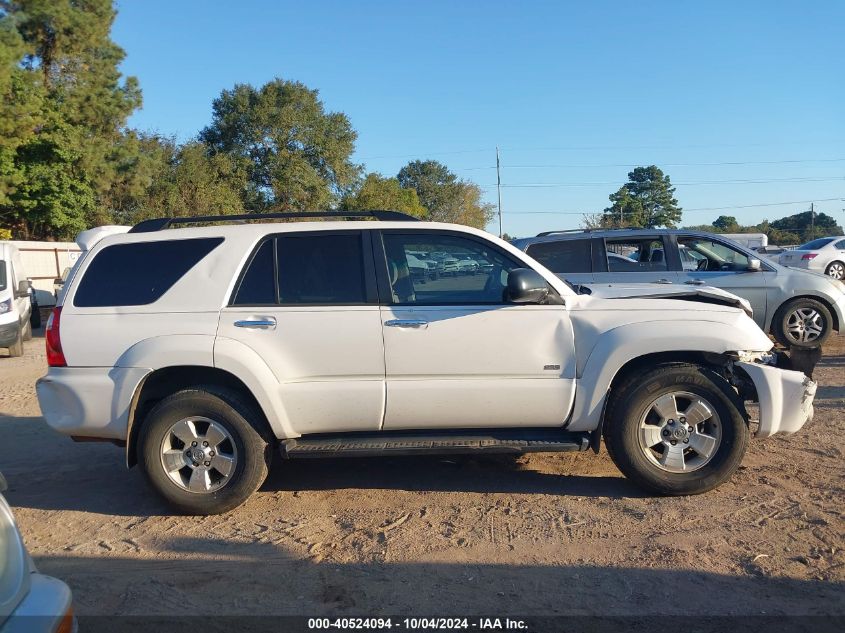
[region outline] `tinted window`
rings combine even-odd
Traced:
[[[168,240],[115,245],[106,247],[97,254],[86,270],[74,297],[74,305],[82,307],[129,306],[151,304],[157,300],[179,280],[182,276],[222,242],[224,238],[202,238],[183,240]]]
[[[840,250],[845,250],[845,240],[841,240],[835,244],[835,248],[839,249]]]
[[[277,300],[276,293],[274,251],[274,241],[270,239],[265,241],[258,249],[243,276],[232,305],[256,305],[275,304]]]
[[[489,248],[486,244],[457,236],[431,234],[411,235],[385,234],[384,241],[393,303],[400,304],[445,305],[503,304],[508,272],[522,265]]]
[[[819,238],[803,245],[799,246],[797,250],[818,250],[831,243],[836,238]]]
[[[678,237],[679,249],[689,249],[688,256],[697,259],[697,271],[745,271],[748,267],[749,258],[745,254],[722,242],[696,237]],[[685,263],[685,270],[688,268]]]
[[[526,249],[528,254],[553,272],[558,273],[591,273],[591,239],[580,239],[578,240],[566,240],[533,244]]]
[[[659,238],[630,238],[628,239],[605,239],[605,245],[609,272],[642,272],[667,271],[667,266],[663,241]]]
[[[7,281],[6,264],[4,260],[0,260],[0,291],[6,289],[7,285]]]
[[[277,236],[278,278],[279,297],[281,305],[314,304],[360,304],[366,302],[362,243],[360,233],[344,235],[320,234],[316,235]]]

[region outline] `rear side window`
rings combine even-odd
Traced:
[[[667,267],[664,245],[661,238],[631,238],[627,239],[605,239],[608,272],[643,272],[666,271]]]
[[[591,256],[591,239],[579,239],[577,240],[565,240],[553,242],[536,243],[528,247],[527,253],[554,273],[592,273]]]
[[[362,304],[366,302],[362,240],[360,234],[280,236],[276,238],[277,249],[279,301],[281,305],[317,305]]]
[[[845,240],[841,240],[835,244],[835,248],[839,249],[840,250],[845,250]]]
[[[74,297],[74,305],[78,307],[106,307],[148,305],[155,302],[192,268],[223,241],[223,237],[179,240],[168,240],[112,245],[101,250],[87,268]]]

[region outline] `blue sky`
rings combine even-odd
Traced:
[[[189,139],[210,121],[212,99],[238,82],[259,85],[275,77],[298,80],[319,91],[327,110],[346,112],[359,135],[355,158],[370,170],[393,176],[408,160],[434,158],[482,186],[488,201],[496,202],[495,147],[501,148],[504,231],[519,237],[552,228],[577,228],[583,212],[601,211],[633,165],[657,164],[673,178],[686,224],[708,223],[724,212],[747,224],[806,210],[813,199],[817,209],[845,221],[845,56],[845,2],[716,1],[706,2],[530,2],[274,1],[120,0],[112,38],[127,51],[123,72],[139,77],[145,104],[130,120],[132,126]],[[796,201],[791,205],[753,206]]]

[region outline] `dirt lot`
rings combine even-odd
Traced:
[[[815,420],[798,435],[755,441],[735,478],[715,492],[698,497],[667,499],[646,497],[620,477],[605,453],[501,458],[322,460],[277,463],[267,483],[247,504],[227,515],[204,518],[168,516],[168,510],[146,486],[139,470],[125,471],[122,449],[102,444],[76,444],[52,432],[39,416],[33,381],[46,371],[42,338],[33,339],[20,359],[0,358],[0,468],[10,482],[8,497],[39,568],[71,584],[78,614],[175,614],[230,613],[342,615],[486,613],[491,614],[845,614],[845,484],[842,443],[845,436],[845,335],[830,343],[815,375],[820,383]]]

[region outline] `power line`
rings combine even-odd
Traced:
[[[766,179],[738,179],[680,182],[671,183],[675,186],[688,186],[734,184],[762,184],[780,182],[814,182],[837,181],[845,181],[845,177],[839,176],[837,177],[797,177]],[[500,186],[507,188],[545,188],[568,187],[610,186],[619,184],[618,181],[600,181],[602,182],[532,183],[504,184]]]
[[[779,202],[762,203],[746,205],[735,205],[716,207],[706,207],[683,209],[683,213],[690,212],[696,212],[715,211],[736,209],[759,208],[773,206],[783,206],[812,203],[810,202],[818,202],[839,201],[843,198],[830,198],[826,199],[802,200],[797,201]],[[594,212],[581,211],[510,211],[507,215],[527,215],[532,214],[565,215],[581,215],[595,213]]]
[[[845,162],[845,158],[829,158],[825,159],[799,159],[768,161],[736,161],[669,163],[660,162],[660,167],[726,166],[789,164],[812,163],[822,163]],[[643,165],[640,163],[607,163],[605,164],[546,164],[524,165],[502,165],[502,170],[515,169],[536,169],[559,168],[632,168]],[[496,169],[496,166],[481,166],[477,167],[459,168],[455,171],[470,171]]]

